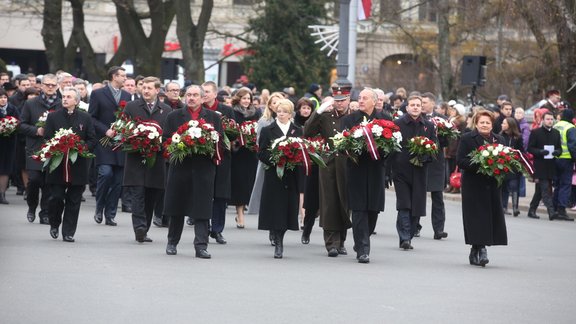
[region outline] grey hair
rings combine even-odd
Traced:
[[[81,99],[81,95],[79,91],[74,87],[65,87],[63,91],[73,91],[75,94],[77,104],[80,103]]]
[[[56,75],[49,73],[51,74],[45,74],[42,78],[42,82],[44,82],[44,80],[50,79],[48,80],[53,80],[57,81],[57,79]]]
[[[375,90],[375,89],[369,87],[365,87],[363,90],[367,90],[371,92],[374,102],[377,103],[378,101],[378,96],[376,91]]]
[[[82,84],[86,86],[88,86],[89,82],[85,80],[78,78],[73,81],[73,85],[78,85]]]
[[[199,85],[191,85],[185,88],[185,92],[189,91],[188,90],[188,89],[193,88],[197,88],[201,91],[200,92],[201,97],[204,97],[205,94],[203,88]]]
[[[60,73],[57,77],[57,83],[61,83],[64,79],[65,78],[69,77],[73,77],[70,73],[66,72],[64,72]]]

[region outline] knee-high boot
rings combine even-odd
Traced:
[[[517,192],[513,192],[511,196],[512,196],[513,214],[514,217],[516,217],[520,214],[519,209],[519,193]]]

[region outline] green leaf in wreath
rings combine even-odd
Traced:
[[[72,164],[74,164],[76,161],[78,156],[78,152],[75,150],[73,150],[69,152],[69,158]]]
[[[154,165],[156,161],[156,154],[155,154],[151,157],[147,159],[146,158],[146,163],[148,168],[152,168]]]
[[[64,156],[62,155],[57,155],[52,157],[51,162],[49,166],[49,173],[52,173],[62,162]]]
[[[276,171],[277,175],[281,180],[283,177],[285,168],[283,167],[285,166],[276,166]]]

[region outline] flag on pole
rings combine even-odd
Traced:
[[[359,0],[358,3],[358,20],[365,20],[371,17],[371,12],[372,0]]]

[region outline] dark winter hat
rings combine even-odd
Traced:
[[[2,87],[5,91],[14,90],[18,89],[18,87],[12,83],[10,82],[5,82]]]
[[[569,122],[573,122],[572,121],[574,118],[574,111],[571,109],[564,109],[561,113],[561,120]]]
[[[313,93],[320,89],[320,86],[316,83],[312,83],[309,87],[308,91],[309,93]]]

